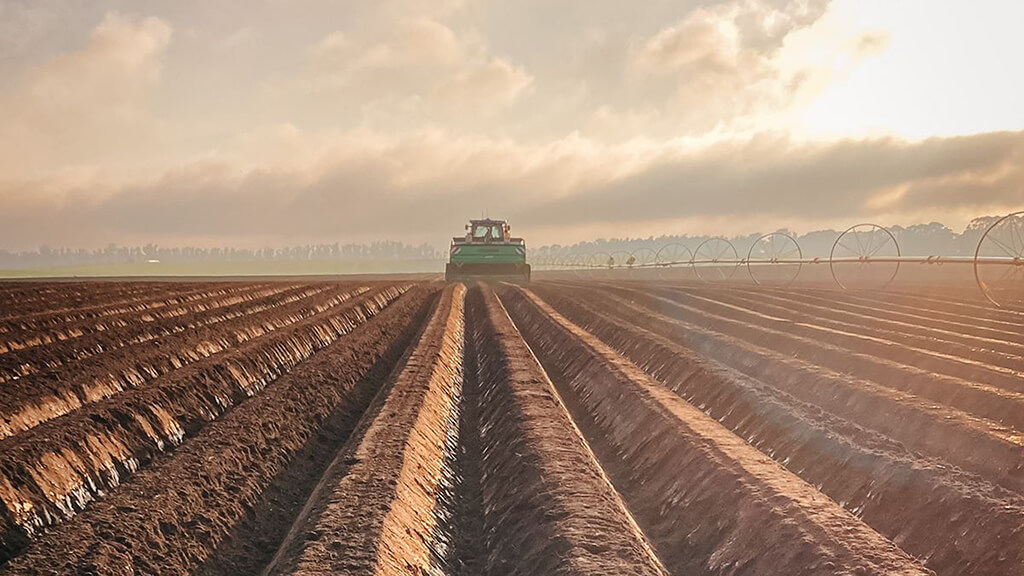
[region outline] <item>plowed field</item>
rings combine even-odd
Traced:
[[[951,293],[843,292],[824,289],[598,281],[466,286],[424,282],[255,282],[0,283],[0,575],[91,574],[224,575],[232,574],[519,575],[1024,575],[1024,315]]]

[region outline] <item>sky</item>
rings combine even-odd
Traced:
[[[109,243],[254,247],[386,239],[443,246],[471,216],[509,218],[515,232],[536,245],[612,237],[844,228],[861,220],[903,225],[939,220],[958,230],[975,217],[1024,209],[1024,79],[1018,67],[1024,50],[1024,3],[1016,0],[651,0],[637,4],[618,0],[378,0],[250,0],[242,3],[201,0],[0,0],[0,249],[18,250],[49,246],[98,247]]]

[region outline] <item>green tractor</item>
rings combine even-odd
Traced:
[[[530,281],[531,267],[526,261],[526,247],[524,239],[511,237],[509,224],[503,220],[482,219],[470,221],[466,228],[467,234],[463,237],[454,237],[451,243],[449,261],[446,267],[446,280],[451,282],[485,280],[499,280],[523,283]]]

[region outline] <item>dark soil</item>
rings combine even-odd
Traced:
[[[368,381],[376,367],[393,355],[422,313],[428,292],[417,288],[355,332],[330,346],[252,399],[239,405],[222,419],[207,426],[177,450],[158,459],[108,497],[96,503],[59,530],[46,536],[6,566],[5,574],[120,573],[127,565],[144,574],[192,574],[237,527],[244,530],[246,515],[273,494],[267,492],[332,414],[356,414],[368,391],[352,392],[360,386],[380,386],[380,381]],[[253,542],[254,549],[265,557],[268,550]],[[259,521],[261,514],[257,512],[250,521]]]
[[[834,290],[624,281],[600,275],[587,282],[535,282],[526,290],[509,286],[463,288],[410,279],[328,278],[84,282],[76,281],[0,282],[0,575],[59,574],[213,576],[233,574],[363,574],[381,576],[924,574],[918,559],[942,575],[1024,575],[1024,384],[1024,319],[948,288],[912,293],[838,292]]]

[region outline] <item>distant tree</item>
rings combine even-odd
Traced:
[[[956,242],[957,236],[953,230],[938,222],[932,222],[928,224],[913,225],[906,228],[893,227],[893,231],[899,242],[903,254],[915,256],[958,255],[959,248]]]
[[[987,230],[1001,218],[1001,216],[986,216],[972,219],[957,239],[958,253],[965,255],[973,255],[982,237]]]

